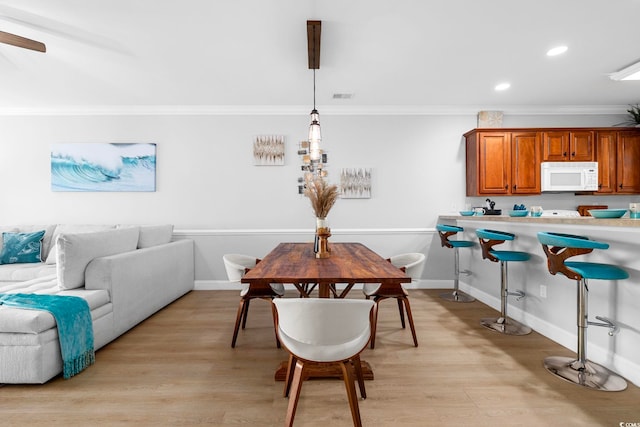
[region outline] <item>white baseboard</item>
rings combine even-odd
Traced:
[[[573,333],[569,332],[513,306],[509,306],[508,318],[509,317],[530,327],[535,331],[570,350],[576,353],[577,345],[577,331]],[[640,364],[612,353],[601,346],[588,343],[587,353],[589,360],[602,365],[625,377],[629,381],[633,383],[637,386],[640,386]],[[495,309],[500,312],[500,299],[497,297],[478,290],[460,282],[459,286],[460,290],[474,297],[483,303]]]

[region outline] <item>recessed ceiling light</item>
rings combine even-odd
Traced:
[[[558,46],[553,48],[546,52],[547,56],[555,56],[560,55],[564,53],[568,50],[568,47],[563,45],[564,46]]]
[[[502,91],[506,90],[510,88],[510,83],[504,82],[505,83],[501,83],[495,86],[495,90],[498,91]]]

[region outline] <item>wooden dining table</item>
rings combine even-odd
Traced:
[[[411,283],[411,278],[384,258],[360,243],[330,243],[330,258],[316,258],[313,249],[313,243],[281,243],[242,277],[241,282],[257,288],[267,288],[273,283],[294,284],[303,297],[309,297],[307,285],[317,284],[319,298],[333,297],[343,298],[356,283]],[[286,362],[276,371],[276,380],[284,380],[286,373]],[[366,362],[362,361],[365,379],[373,379],[373,373]],[[311,376],[325,377],[334,375],[326,372]],[[344,288],[339,293],[336,284],[345,284]],[[335,376],[342,377],[339,371]]]
[[[317,284],[319,291],[319,297],[324,298],[330,297],[333,291],[335,297],[344,297],[356,283],[410,283],[412,279],[385,259],[361,243],[330,243],[331,254],[329,258],[316,258],[313,249],[313,243],[280,243],[241,279],[242,283],[247,283],[254,286],[267,287],[271,283],[283,283],[294,284],[303,296],[309,296],[304,290],[304,285]],[[346,284],[345,288],[338,295],[334,284]]]

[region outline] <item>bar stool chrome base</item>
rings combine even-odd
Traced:
[[[608,369],[602,366],[588,360],[583,363],[576,359],[571,357],[552,356],[544,359],[544,367],[551,373],[561,379],[571,383],[591,389],[603,391],[621,391],[627,389],[627,383],[624,379]]]
[[[480,320],[481,325],[491,330],[508,335],[526,335],[532,332],[531,328],[516,321],[510,318],[499,317],[497,318],[484,318]]]
[[[466,303],[475,301],[475,298],[456,290],[455,291],[439,294],[440,298],[448,301],[455,302]]]

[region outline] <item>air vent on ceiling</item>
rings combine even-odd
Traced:
[[[333,95],[333,99],[349,99],[353,98],[354,94],[352,93],[336,93],[334,94]]]

